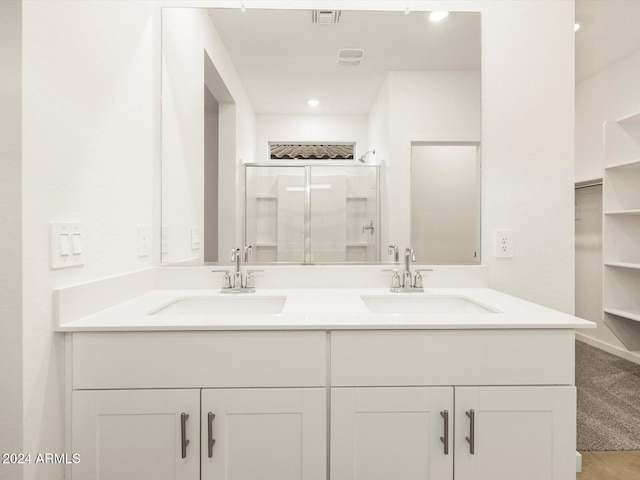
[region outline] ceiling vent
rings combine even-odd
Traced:
[[[337,60],[338,65],[347,66],[355,66],[360,65],[364,57],[364,50],[356,48],[349,48],[347,49],[341,49],[338,51]]]
[[[341,10],[312,10],[312,23],[320,24],[325,25],[331,25],[338,24],[340,19],[341,14]]]

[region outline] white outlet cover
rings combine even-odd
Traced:
[[[152,231],[150,225],[137,225],[137,253],[139,257],[142,257],[150,255],[152,236]]]
[[[83,224],[72,222],[50,222],[50,265],[52,269],[59,269],[84,265],[84,252],[86,249],[86,236]]]
[[[495,258],[512,258],[513,256],[514,245],[513,244],[513,234],[512,230],[508,229],[497,229],[495,232]]]

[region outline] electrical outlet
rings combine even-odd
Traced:
[[[138,256],[141,257],[147,256],[150,254],[151,242],[151,226],[147,225],[137,225],[137,248]]]
[[[508,229],[500,229],[495,231],[495,257],[500,258],[513,258],[513,232]]]

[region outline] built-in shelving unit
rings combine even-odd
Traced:
[[[604,194],[603,247],[604,274],[603,281],[603,309],[604,321],[607,325],[630,351],[640,350],[640,113],[614,121],[607,122],[604,129],[605,165],[603,182]]]

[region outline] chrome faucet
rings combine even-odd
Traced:
[[[235,272],[233,278],[233,285],[232,283],[233,288],[242,288],[243,284],[243,278],[240,266],[241,259],[240,252],[240,248],[234,248],[231,252],[231,260],[236,262]]]
[[[412,247],[407,247],[405,250],[405,257],[404,261],[405,267],[403,274],[402,280],[402,284],[403,288],[412,287],[413,285],[413,278],[410,267],[410,263],[411,261],[415,262],[416,260],[415,253]]]
[[[392,269],[393,274],[390,288],[391,292],[397,293],[401,292],[406,293],[424,292],[423,283],[421,272],[426,271],[434,271],[431,269],[415,269],[415,276],[412,272],[410,266],[411,262],[416,262],[416,257],[413,248],[409,247],[405,248],[404,270],[400,276],[399,269]],[[396,254],[396,263],[398,260],[397,255],[398,253],[397,246],[393,245],[389,245],[389,254],[394,253]]]
[[[263,270],[248,270],[245,277],[241,269],[241,261],[244,257],[245,264],[252,253],[252,246],[244,246],[244,251],[237,247],[231,250],[231,261],[235,263],[235,270],[232,276],[229,270],[213,270],[213,272],[224,272],[221,293],[251,293],[255,292],[254,274]]]

